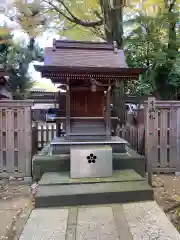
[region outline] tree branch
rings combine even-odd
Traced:
[[[96,27],[93,27],[91,31],[92,31],[92,33],[96,35],[102,39],[106,41],[106,39],[102,31]]]
[[[61,15],[69,21],[72,22],[74,22],[72,18],[71,18],[65,14],[56,6],[51,2],[47,0],[43,0],[43,2],[44,2],[51,6],[52,8],[52,10],[54,10],[60,15]]]
[[[93,27],[101,26],[103,23],[103,19],[101,19],[97,21],[88,21],[82,20],[76,17],[69,9],[64,3],[64,2],[60,0],[55,0],[62,5],[70,16],[69,16],[63,12],[58,7],[48,0],[43,0],[43,2],[47,3],[49,5],[60,15],[61,15],[65,18],[72,23],[74,23],[81,26],[90,28]]]

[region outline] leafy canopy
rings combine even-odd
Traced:
[[[179,6],[175,0],[166,4],[162,3],[161,8],[159,7],[156,9],[157,13],[152,15],[151,16],[151,12],[147,14],[147,11],[138,11],[135,17],[123,24],[131,25],[132,29],[129,34],[125,39],[125,46],[128,64],[133,67],[145,67],[147,70],[141,80],[136,86],[136,90],[140,93],[151,93],[155,94],[158,98],[168,99],[176,97],[177,89],[180,88],[180,76],[178,76],[178,64],[177,64],[179,56],[178,50],[180,46],[179,26],[180,14],[178,10]]]
[[[9,75],[9,81],[13,95],[16,98],[22,98],[20,99],[26,98],[29,89],[33,86],[34,82],[30,77],[28,73],[29,65],[33,60],[42,61],[43,61],[43,50],[41,49],[36,45],[33,51],[31,50],[29,45],[14,41],[13,36],[10,29],[9,30],[7,26],[4,26],[0,27],[0,33],[4,33],[0,35],[0,64],[2,64],[7,68]],[[3,30],[6,29],[6,31]]]

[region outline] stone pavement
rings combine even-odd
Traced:
[[[64,208],[34,209],[21,235],[20,240],[98,240],[153,240],[157,239],[164,240],[180,240],[180,235],[157,204],[155,201],[147,202],[133,203],[118,205],[120,204],[92,206],[84,206]]]

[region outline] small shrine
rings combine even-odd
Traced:
[[[36,204],[37,207],[48,206],[47,200],[49,196],[53,202],[51,206],[68,204],[73,205],[80,204],[94,204],[110,202],[133,201],[138,197],[128,195],[131,190],[123,190],[124,182],[127,182],[128,188],[132,189],[133,184],[135,183],[139,193],[138,200],[144,200],[153,199],[152,190],[144,180],[143,176],[145,172],[145,159],[127,147],[127,142],[119,137],[112,135],[112,122],[117,120],[117,117],[111,117],[111,106],[114,89],[118,86],[124,90],[124,85],[125,81],[137,80],[144,69],[132,68],[127,67],[123,50],[117,49],[116,43],[111,44],[96,42],[63,41],[54,39],[52,47],[45,48],[45,58],[43,66],[36,65],[35,69],[41,73],[42,77],[51,79],[53,83],[62,85],[65,90],[65,116],[56,116],[57,127],[63,121],[65,125],[65,136],[61,137],[57,136],[33,161],[33,171],[41,186],[37,195]],[[76,204],[74,203],[72,198],[65,197],[63,201],[65,187],[68,183],[68,196],[72,195],[71,190],[76,197]],[[52,193],[51,197],[43,191],[51,186],[56,191],[62,191],[58,194]],[[94,194],[100,193],[104,188],[102,196],[90,200],[89,194],[93,197]],[[44,159],[49,158],[44,169]],[[59,95],[59,107],[61,104],[61,92]],[[57,204],[56,200],[61,196],[61,200]],[[142,187],[136,183],[141,180]],[[121,198],[124,191],[128,194]],[[123,102],[121,98],[120,100],[123,108]],[[102,200],[106,194],[107,198]],[[87,192],[87,195],[83,193],[83,191]],[[131,176],[129,180],[127,176]]]
[[[128,68],[125,59],[123,50],[118,50],[115,43],[112,44],[92,42],[62,41],[54,40],[52,48],[45,48],[45,57],[44,66],[36,66],[36,69],[42,73],[42,77],[49,78],[56,84],[62,84],[66,92],[66,139],[99,139],[103,140],[111,139],[111,111],[110,106],[113,88],[119,83],[124,87],[124,82],[130,80],[136,80],[139,78],[139,74],[142,73],[143,69]],[[83,124],[83,128],[79,127]],[[58,119],[62,121],[64,119]]]

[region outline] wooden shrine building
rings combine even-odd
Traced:
[[[35,207],[50,207],[87,205],[120,203],[153,200],[153,190],[148,184],[145,178],[145,157],[139,155],[127,146],[127,142],[123,139],[117,136],[111,136],[111,123],[112,119],[111,114],[110,107],[112,92],[118,93],[117,88],[120,91],[125,81],[138,79],[139,75],[144,69],[133,69],[127,67],[123,50],[118,50],[115,45],[111,45],[104,43],[67,41],[55,41],[52,48],[45,48],[45,61],[44,66],[35,66],[36,70],[40,71],[43,77],[51,79],[53,83],[62,84],[65,89],[65,100],[66,114],[65,118],[58,116],[57,121],[64,119],[66,127],[66,135],[54,138],[33,160],[33,173],[34,179],[39,180],[39,187],[36,196],[35,203]],[[120,94],[120,103],[116,102],[117,106],[122,106],[123,102]]]
[[[35,66],[36,70],[42,73],[42,77],[51,79],[54,84],[62,84],[65,86],[66,94],[66,117],[65,121],[66,127],[66,139],[73,140],[87,139],[106,140],[111,138],[111,117],[110,106],[113,88],[120,83],[123,88],[124,81],[139,79],[139,75],[144,69],[130,68],[129,69],[126,63],[123,50],[117,50],[116,43],[111,44],[96,42],[64,41],[57,40],[53,40],[53,46],[45,48],[45,57],[44,66]]]

